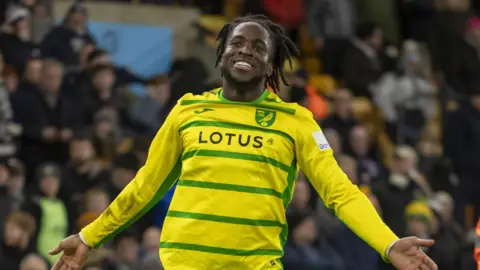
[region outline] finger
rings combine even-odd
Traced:
[[[57,247],[47,252],[51,255],[56,255],[60,253],[62,251],[63,251],[62,243],[60,243]]]
[[[56,263],[55,263],[51,269],[52,270],[60,270],[62,265],[63,265],[63,263],[61,259],[62,258],[58,259]]]
[[[425,255],[425,257],[423,259],[424,264],[429,268],[426,269],[431,270],[438,270],[438,266],[436,264],[432,259]]]
[[[414,242],[416,246],[425,247],[429,247],[433,245],[434,244],[434,240],[428,239],[422,239],[416,238]]]

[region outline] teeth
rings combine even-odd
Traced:
[[[253,67],[248,63],[243,61],[239,61],[234,64],[237,65],[247,67]]]

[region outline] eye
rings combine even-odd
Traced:
[[[253,49],[259,52],[264,52],[266,51],[264,47],[259,45],[255,45],[254,44]]]

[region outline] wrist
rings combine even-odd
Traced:
[[[82,235],[81,231],[80,233],[79,231],[78,235],[82,243],[89,248],[91,248],[90,246],[86,241]]]
[[[387,248],[385,252],[385,257],[386,257],[388,258],[393,247],[398,240],[396,240],[390,244]]]

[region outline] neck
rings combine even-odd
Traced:
[[[224,79],[223,82],[223,97],[231,101],[242,102],[250,102],[255,100],[260,97],[265,90],[264,84],[263,80],[259,85],[253,86],[246,85],[243,87],[237,86],[233,86]]]

